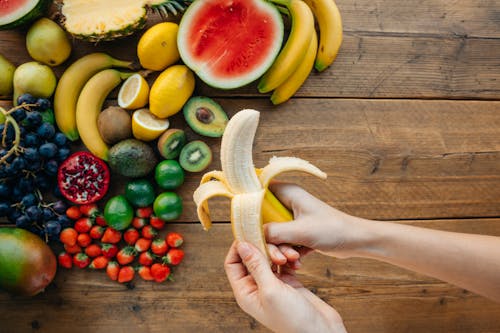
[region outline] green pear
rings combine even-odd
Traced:
[[[34,23],[27,32],[26,39],[26,45],[28,52],[33,59],[50,66],[56,66],[62,63],[70,56],[71,50],[71,44],[64,30],[55,22],[47,18],[41,18]]]
[[[13,75],[15,70],[15,66],[8,60],[4,56],[0,54],[0,97],[4,97],[11,96],[13,91]]]
[[[29,93],[36,97],[47,98],[51,97],[55,90],[57,81],[55,74],[49,66],[34,61],[32,62],[25,63],[16,68],[13,80],[14,92],[13,101],[14,105],[17,105],[17,100],[19,96],[25,93]]]

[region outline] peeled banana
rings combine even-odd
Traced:
[[[263,223],[273,221],[290,221],[294,216],[267,190],[270,180],[282,172],[291,171],[304,171],[325,180],[327,175],[316,167],[308,162],[299,158],[291,157],[273,157],[264,168],[256,170],[253,165],[252,152],[253,141],[258,125],[260,114],[257,110],[245,109],[235,114],[228,123],[222,138],[221,151],[221,161],[222,171],[213,171],[204,175],[199,186],[192,195],[197,207],[198,218],[206,231],[210,228],[211,223],[208,200],[215,196],[223,196],[231,199],[231,221],[233,234],[236,239],[250,242],[268,256],[267,248],[262,228]]]

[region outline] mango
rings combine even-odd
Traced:
[[[12,95],[13,89],[13,77],[15,69],[14,65],[2,55],[0,53],[0,97],[7,97]]]
[[[50,66],[56,66],[64,62],[70,56],[71,50],[71,44],[64,30],[55,22],[47,18],[41,18],[34,23],[27,32],[26,39],[26,47],[31,57],[35,60]]]

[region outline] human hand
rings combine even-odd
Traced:
[[[345,332],[341,317],[335,310],[303,286],[296,278],[292,269],[285,266],[280,273],[274,273],[266,258],[259,250],[249,243],[235,241],[228,252],[225,262],[225,270],[238,304],[243,310],[268,328],[276,332]]]

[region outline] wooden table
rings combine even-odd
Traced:
[[[253,108],[263,111],[255,145],[255,164],[262,167],[271,156],[298,156],[313,162],[329,174],[326,183],[300,174],[287,175],[284,180],[297,182],[328,203],[348,213],[372,219],[379,219],[451,231],[500,235],[500,2],[496,0],[459,1],[337,0],[344,22],[344,41],[336,63],[324,73],[313,73],[294,99],[279,107],[273,107],[266,96],[257,94],[255,85],[228,92],[208,88],[198,81],[196,93],[215,98],[230,115],[243,108]],[[232,239],[228,217],[228,204],[222,200],[213,201],[215,225],[207,234],[197,221],[191,196],[201,174],[190,174],[180,192],[185,202],[185,209],[180,219],[167,227],[185,234],[186,259],[175,271],[175,281],[159,284],[136,280],[130,288],[109,280],[104,273],[85,270],[59,271],[54,282],[44,293],[32,298],[14,297],[0,292],[0,332],[224,332],[267,331],[264,327],[242,312],[235,303],[223,270],[223,260]],[[375,261],[359,259],[338,260],[312,254],[305,259],[300,278],[306,286],[341,312],[349,332],[500,332],[500,306],[482,297],[434,279]],[[110,43],[93,44],[73,41],[74,51],[68,63],[87,53],[100,50],[125,59],[134,59],[137,36]],[[17,65],[30,60],[24,46],[24,31],[0,32],[0,51]],[[208,140],[215,153],[212,169],[219,169],[219,139]],[[187,127],[179,115],[172,118],[175,126]],[[113,192],[123,191],[123,182],[115,179]],[[56,71],[59,76],[65,67],[59,66]],[[188,130],[190,140],[198,137]],[[152,17],[149,25],[159,19]]]

